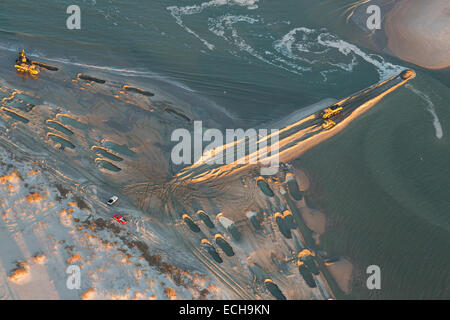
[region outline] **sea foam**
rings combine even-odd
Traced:
[[[442,126],[436,112],[434,104],[429,97],[424,93],[414,87],[410,84],[408,84],[405,86],[417,95],[423,100],[425,101],[427,105],[426,109],[431,115],[433,119],[433,125],[435,129],[435,134],[438,139],[441,139],[443,136],[443,131]]]

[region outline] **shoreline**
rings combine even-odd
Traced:
[[[317,209],[309,208],[306,203],[304,198],[297,202],[302,217],[307,227],[315,233],[312,236],[318,248],[325,249],[320,246],[320,237],[326,232],[327,226],[327,216],[321,210]],[[328,271],[340,289],[347,295],[351,294],[352,282],[354,279],[354,271],[355,269],[353,263],[346,257],[341,257],[336,261],[329,265],[325,265],[325,267]],[[303,169],[294,168],[294,175],[299,186],[300,191],[304,192],[308,190],[311,184],[310,179]]]

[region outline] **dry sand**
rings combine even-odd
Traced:
[[[94,198],[84,199],[93,207],[89,209],[78,206],[76,190],[65,189],[65,184],[55,188],[56,181],[35,163],[24,158],[18,158],[0,146],[0,244],[0,299],[126,299],[144,299],[148,298],[169,299],[168,295],[190,300],[205,297],[222,299],[231,297],[223,294],[222,288],[217,286],[201,273],[193,272],[186,268],[182,269],[168,263],[162,252],[167,251],[178,257],[173,247],[155,249],[158,242],[168,242],[167,238],[159,236],[147,227],[153,220],[149,218],[129,217],[127,226],[122,228],[111,219],[111,214],[105,214],[94,205]],[[67,277],[66,270],[69,265],[78,265],[81,270],[81,288],[72,290],[67,287]],[[123,202],[114,208],[115,212],[121,213]],[[139,234],[139,250],[137,243],[128,239],[136,239]],[[182,257],[182,266],[188,265]]]
[[[401,59],[427,68],[434,69],[446,68],[450,66],[450,1],[446,0],[436,0],[430,1],[418,0],[399,1],[395,6],[388,14],[385,24],[385,29],[388,39],[388,49]]]

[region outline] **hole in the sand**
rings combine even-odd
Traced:
[[[47,120],[46,123],[47,126],[56,130],[67,135],[73,135],[73,132],[69,129],[64,126],[60,123],[56,121],[52,120]]]
[[[92,81],[98,83],[103,84],[107,81],[102,79],[101,79],[91,76],[80,73],[78,73],[77,76],[78,79],[86,80],[87,81]]]
[[[74,128],[81,130],[87,130],[88,128],[89,127],[85,124],[70,116],[66,114],[57,114],[56,117],[56,119],[60,121],[63,124],[72,126]]]
[[[148,91],[138,88],[127,85],[125,85],[121,88],[126,91],[138,93],[147,96],[154,96],[154,93],[152,93]]]
[[[30,120],[24,117],[12,110],[5,107],[1,107],[1,110],[9,116],[14,119],[20,121],[24,123],[28,123],[29,121]]]
[[[125,144],[121,145],[112,141],[108,140],[104,140],[100,143],[107,149],[109,149],[118,154],[119,154],[130,157],[135,157],[137,153],[130,149],[130,147]]]
[[[48,132],[47,136],[55,142],[60,144],[62,148],[66,148],[67,147],[71,149],[75,149],[75,145],[67,139],[64,138],[56,134]]]
[[[91,149],[99,155],[107,158],[113,161],[119,162],[124,160],[120,157],[114,154],[105,148],[96,146],[93,146]]]

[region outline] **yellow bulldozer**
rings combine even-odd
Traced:
[[[14,67],[15,67],[18,72],[31,75],[34,76],[38,75],[40,72],[39,67],[37,66],[33,63],[27,58],[24,50],[22,50],[19,54],[17,60],[16,58],[16,63]]]
[[[343,107],[341,107],[338,105],[334,105],[330,107],[322,111],[323,112],[319,115],[324,119],[328,119],[335,115],[339,114],[343,109]]]
[[[335,122],[329,119],[328,120],[324,120],[326,121],[322,124],[322,128],[326,130],[327,130],[335,126],[336,124]]]

